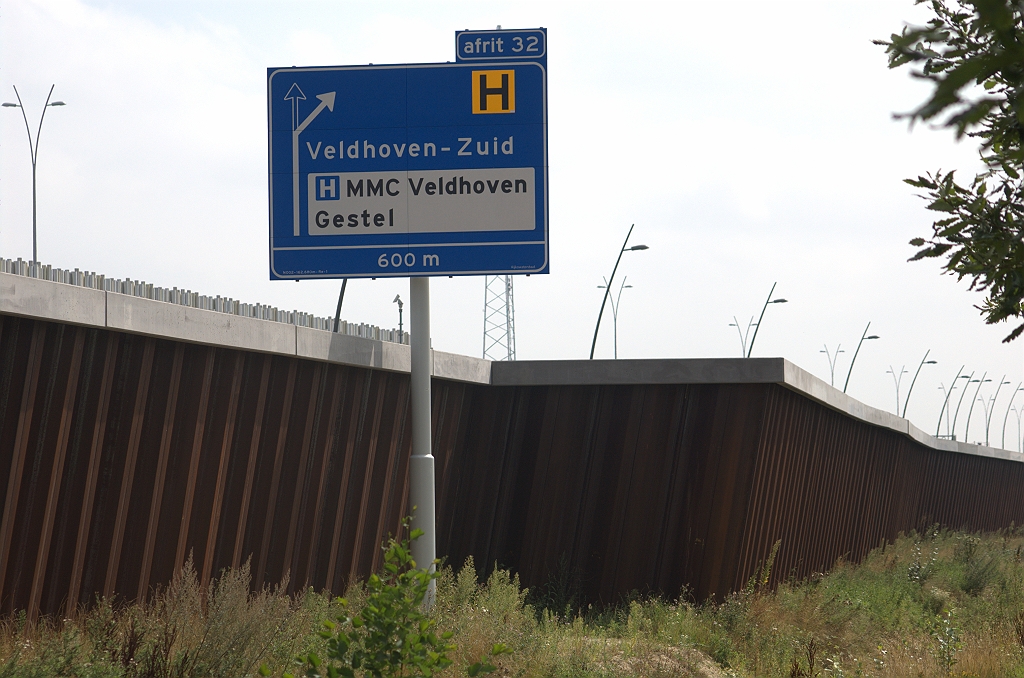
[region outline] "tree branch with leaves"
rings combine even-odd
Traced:
[[[912,76],[932,84],[930,97],[914,110],[894,116],[912,124],[923,122],[953,130],[957,139],[976,138],[984,169],[965,185],[957,182],[954,171],[928,173],[905,182],[924,191],[929,210],[939,213],[929,237],[915,238],[909,243],[919,249],[909,260],[945,257],[944,270],[970,282],[970,288],[987,294],[979,308],[987,323],[1021,320],[1003,341],[1012,341],[1024,331],[1024,146],[1021,139],[1024,128],[1024,0],[917,0],[929,6],[933,17],[923,26],[907,26],[900,33],[874,43],[885,46],[891,68],[909,67]]]

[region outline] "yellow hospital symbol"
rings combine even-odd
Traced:
[[[472,71],[472,114],[515,113],[515,91],[514,70],[490,70],[486,71]]]

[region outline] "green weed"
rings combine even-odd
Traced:
[[[1024,678],[1024,537],[1017,528],[993,534],[968,534],[932,528],[923,533],[912,533],[871,552],[859,565],[840,560],[828,572],[770,587],[772,558],[767,559],[747,588],[718,603],[693,604],[685,591],[676,600],[630,595],[617,605],[597,608],[583,604],[578,597],[579,576],[566,569],[556,572],[543,595],[531,594],[513,573],[497,568],[482,582],[472,558],[457,568],[444,567],[437,572],[437,599],[428,619],[433,633],[455,647],[444,652],[452,664],[434,675],[458,676],[492,667],[500,677],[570,678],[636,676],[769,676],[906,678],[927,677]],[[129,678],[185,676],[252,676],[262,663],[273,676],[292,669],[296,656],[327,657],[328,640],[319,635],[323,621],[364,617],[367,605],[380,606],[380,591],[364,581],[346,590],[347,608],[327,594],[308,591],[289,597],[281,586],[251,592],[248,567],[223,572],[218,579],[203,589],[189,563],[174,581],[145,602],[128,605],[102,599],[64,619],[43,619],[33,625],[21,614],[0,620],[0,678],[56,676]],[[497,644],[511,651],[491,654]]]

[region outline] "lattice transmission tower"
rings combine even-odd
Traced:
[[[483,337],[483,358],[497,361],[516,360],[514,320],[513,276],[485,276],[484,330]]]

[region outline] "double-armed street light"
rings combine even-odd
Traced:
[[[609,299],[611,287],[619,264],[624,253],[628,251],[641,251],[649,249],[647,245],[636,245],[631,247],[627,247],[629,239],[635,224],[632,224],[628,232],[626,238],[618,256],[610,278],[608,278],[602,303],[597,320],[589,359],[593,359],[599,330],[604,308]]]
[[[974,405],[981,387],[985,383],[990,383],[992,379],[986,379],[987,373],[986,371],[982,376],[980,380],[972,380],[968,383],[978,383],[978,386],[972,400],[967,417],[967,422],[965,427],[964,442],[969,442],[969,428]]]
[[[1005,380],[1005,373],[997,386],[996,392],[989,400],[987,406],[984,400],[982,402],[985,415],[986,426],[985,439],[985,445],[989,447],[989,437],[991,418],[995,411],[995,405],[1002,385],[1006,385],[1011,382]]]
[[[826,354],[829,363],[830,371],[830,385],[834,386],[834,377],[835,365],[838,359],[838,354],[844,352],[841,348],[841,344],[838,344],[834,354],[830,353],[826,343],[823,348],[825,349],[819,352]]]
[[[741,357],[747,358],[751,357],[754,344],[759,328],[762,323],[768,304],[774,304],[787,303],[788,299],[782,298],[772,299],[772,295],[777,284],[777,281],[772,287],[756,324],[752,316],[749,321],[745,330],[742,329],[738,320],[734,315],[733,322],[728,325],[736,327],[741,344]],[[747,339],[753,327],[754,332],[748,347]]]
[[[946,438],[955,439],[950,430],[949,419],[949,410],[948,406],[950,397],[957,387],[957,383],[960,378],[965,366],[963,364],[954,378],[948,391],[945,389],[944,384],[940,384],[939,388],[944,392],[944,402],[940,411],[936,429],[935,437],[939,437],[939,433],[941,426],[943,415],[945,413],[947,428]]]
[[[945,413],[947,433],[945,437],[949,439],[949,425],[948,402],[949,397],[955,388],[955,380],[948,393],[943,383],[940,383],[938,387],[942,392],[944,397],[944,402],[941,410],[940,411],[935,437],[940,437],[939,430],[940,432],[943,415]]]
[[[845,393],[847,389],[855,362],[862,344],[866,340],[875,340],[881,338],[877,335],[872,335],[868,336],[867,333],[871,323],[869,322],[866,327],[858,344],[851,361],[846,380],[844,384],[843,392]]]
[[[624,276],[618,293],[615,298],[611,301],[613,317],[614,351],[614,358],[617,359],[617,313],[619,309],[622,293],[624,289],[630,289],[634,286],[625,284],[629,276]],[[598,286],[598,289],[608,289],[608,283],[607,279],[604,279],[606,285]]]
[[[986,435],[985,446],[988,446],[988,426],[990,410],[989,409],[989,405],[995,405],[991,398],[987,403],[983,397],[979,397],[976,401],[980,402],[983,408],[983,416],[986,422]]]
[[[750,329],[754,326],[753,317],[751,317],[745,330],[740,330],[740,325],[735,315],[734,318],[734,322],[729,324],[729,326],[737,327],[737,330],[741,344],[741,358],[747,357],[747,338],[749,335]]]
[[[1017,422],[1017,442],[1018,452],[1022,451],[1021,419],[1024,414],[1024,410],[1020,410],[1015,406],[1011,405],[1010,410],[1014,411]],[[1005,429],[1004,432],[1004,445],[1003,449],[1005,449]]]
[[[956,439],[956,425],[957,423],[959,410],[961,406],[970,384],[974,381],[974,376],[976,372],[972,371],[971,375],[960,375],[958,379],[966,379],[967,383],[964,385],[963,390],[956,409],[954,415],[951,433],[951,439],[955,441]]]
[[[905,369],[905,365],[901,367],[898,376],[891,364],[887,373],[889,373],[893,376],[896,393],[896,406],[895,413],[898,417],[900,413],[899,407],[900,403],[899,390],[903,375],[909,372]]]
[[[985,446],[989,446],[989,435],[991,418],[995,411],[995,404],[1002,385],[1011,383],[1002,379],[994,395],[990,397],[987,402],[983,397],[977,399],[982,405],[986,423],[985,432]]]
[[[1,107],[16,108],[21,109],[28,138],[32,170],[32,238],[33,242],[32,265],[38,264],[37,251],[37,223],[36,173],[38,154],[39,138],[47,107],[57,107],[67,105],[62,101],[50,101],[55,85],[52,85],[40,116],[37,132],[33,141],[29,124],[22,101],[15,86],[14,90],[19,103],[7,102],[3,103]]]
[[[932,365],[937,364],[937,361],[927,359],[931,349],[928,349],[925,354],[915,373],[905,399],[901,417],[906,418],[907,407],[914,385],[923,366],[927,364]]]

